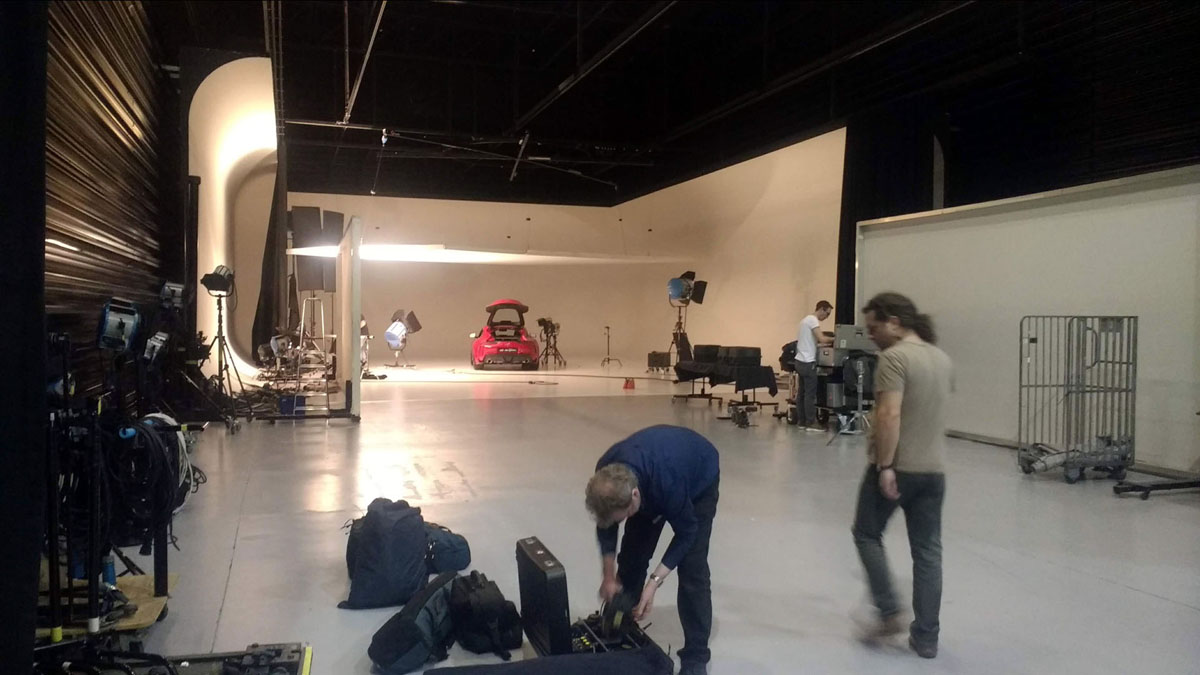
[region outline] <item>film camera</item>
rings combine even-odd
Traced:
[[[552,318],[546,317],[537,319],[537,322],[543,334],[547,337],[556,336],[558,333],[560,328],[560,324],[554,322]]]

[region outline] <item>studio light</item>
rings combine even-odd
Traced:
[[[151,364],[155,362],[163,351],[169,340],[169,336],[167,332],[159,331],[154,335],[147,339],[145,347],[143,351],[142,358],[147,364]]]
[[[117,353],[124,353],[129,351],[136,336],[140,321],[140,315],[135,305],[130,301],[123,298],[113,297],[104,306],[99,324],[97,345],[100,349],[113,351]]]
[[[669,303],[676,307],[685,307],[694,301],[698,304],[702,304],[705,296],[707,285],[707,281],[697,281],[695,272],[689,270],[678,277],[669,280],[667,286]]]
[[[200,281],[202,285],[206,288],[210,295],[226,295],[230,293],[233,287],[234,274],[231,269],[223,265],[218,265],[212,272],[203,276]]]
[[[171,282],[165,282],[160,291],[160,300],[163,307],[170,308],[181,309],[183,305],[183,285]]]

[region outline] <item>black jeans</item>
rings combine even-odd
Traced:
[[[678,610],[684,634],[684,647],[678,652],[682,662],[708,663],[711,655],[708,645],[712,624],[711,579],[708,554],[713,522],[719,497],[719,478],[693,501],[693,510],[699,522],[695,540],[691,548],[678,565]],[[638,596],[644,586],[650,560],[655,550],[664,525],[664,518],[655,519],[638,512],[625,521],[625,528],[618,556],[618,577],[626,591]]]
[[[888,520],[898,506],[904,510],[913,564],[913,603],[914,619],[910,627],[912,638],[920,645],[936,645],[938,640],[942,582],[941,517],[945,491],[945,475],[938,473],[916,473],[896,472],[900,497],[898,501],[889,500],[881,493],[878,483],[878,471],[870,465],[863,478],[852,532],[858,553],[866,572],[873,602],[883,618],[900,612],[881,538]]]
[[[806,362],[796,361],[796,372],[798,376],[799,391],[795,393],[795,404],[797,408],[799,424],[805,426],[813,426],[817,425],[816,412],[816,398],[818,383],[816,362]]]

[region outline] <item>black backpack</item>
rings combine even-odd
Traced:
[[[422,668],[431,661],[438,662],[447,658],[447,653],[454,640],[453,629],[449,609],[449,598],[455,573],[447,573],[438,576],[407,603],[401,611],[391,617],[374,635],[367,653],[382,675],[402,675]]]
[[[782,346],[779,362],[782,370],[786,372],[796,372],[795,363],[798,346],[796,341],[792,341]]]
[[[466,649],[475,653],[495,653],[506,661],[512,657],[508,650],[520,648],[523,642],[522,628],[519,614],[514,603],[505,599],[497,585],[480,572],[474,571],[468,576],[454,579],[450,596],[450,610],[457,641]]]
[[[428,549],[426,560],[429,574],[463,571],[470,566],[471,560],[470,548],[466,538],[439,524],[428,522],[425,525],[428,538]]]
[[[366,515],[352,524],[347,544],[347,564],[351,585],[348,599],[337,606],[341,608],[358,609],[403,605],[425,584],[428,577],[426,562],[428,543],[424,522],[419,509],[409,506],[407,502],[377,498],[370,504]]]

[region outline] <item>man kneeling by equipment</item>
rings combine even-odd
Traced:
[[[673,569],[679,569],[678,608],[686,642],[679,652],[681,662],[680,675],[704,675],[710,656],[708,644],[712,623],[711,581],[708,560],[709,543],[718,500],[719,462],[717,449],[700,434],[685,428],[663,425],[646,428],[613,445],[598,461],[595,475],[588,481],[585,504],[597,522],[597,535],[602,556],[603,579],[599,594],[607,604],[624,588],[643,589],[632,615],[639,621],[649,616],[656,592]],[[647,569],[665,522],[670,522],[675,535],[657,568],[646,582]],[[617,556],[618,525],[626,520],[624,536]]]

